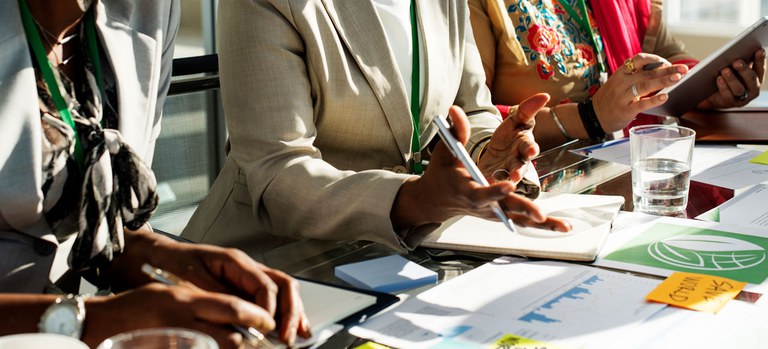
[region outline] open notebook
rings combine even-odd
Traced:
[[[512,233],[500,222],[469,216],[456,217],[446,222],[437,230],[429,235],[420,243],[421,247],[531,257],[579,261],[591,261],[595,259],[611,229],[611,224],[624,202],[624,198],[620,196],[577,194],[558,194],[542,193],[541,197],[535,201],[546,215],[567,219],[574,228],[569,232],[564,233],[526,227],[517,226],[518,233]]]

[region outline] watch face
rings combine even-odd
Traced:
[[[61,304],[50,311],[43,321],[43,327],[46,333],[53,333],[71,336],[77,333],[79,321],[78,319],[77,310],[73,305]]]

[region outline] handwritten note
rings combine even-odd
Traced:
[[[519,336],[512,334],[506,334],[494,343],[495,344],[488,349],[562,349],[562,347],[556,346],[539,341]]]
[[[717,313],[725,304],[736,296],[742,290],[746,283],[715,276],[689,273],[675,272],[666,279],[656,288],[650,293],[645,298],[651,301],[660,302],[680,307],[704,312]]]
[[[768,151],[766,151],[749,160],[749,162],[753,163],[758,164],[768,165]]]

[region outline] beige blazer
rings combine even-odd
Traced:
[[[254,255],[298,238],[377,241],[402,250],[412,247],[408,240],[414,232],[395,232],[390,221],[390,211],[401,184],[412,175],[395,171],[405,169],[409,160],[413,126],[404,82],[399,73],[379,18],[370,0],[230,0],[219,2],[219,55],[224,110],[230,136],[231,149],[223,169],[208,194],[181,235],[193,240],[241,248]],[[474,131],[468,147],[476,155],[479,150],[477,144],[500,124],[498,112],[491,103],[480,59],[471,31],[466,0],[417,0],[419,32],[423,39],[426,83],[420,111],[421,144],[426,145],[435,137],[436,128],[430,123],[437,113],[445,115],[452,104],[460,105],[469,115]]]
[[[53,236],[42,212],[41,170],[42,166],[41,129],[36,82],[26,38],[21,22],[17,0],[2,0],[0,15],[0,111],[0,292],[41,292],[51,279],[56,280],[66,269],[66,256],[56,252],[62,237]],[[109,0],[95,2],[97,30],[117,83],[119,122],[119,128],[126,142],[150,164],[155,142],[160,130],[160,119],[165,95],[170,84],[173,43],[179,21],[179,1],[135,0]]]

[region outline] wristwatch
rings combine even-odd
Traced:
[[[82,332],[83,323],[85,318],[85,313],[84,298],[78,295],[69,295],[60,297],[50,306],[46,310],[41,317],[38,326],[39,332],[60,334],[80,339]]]

